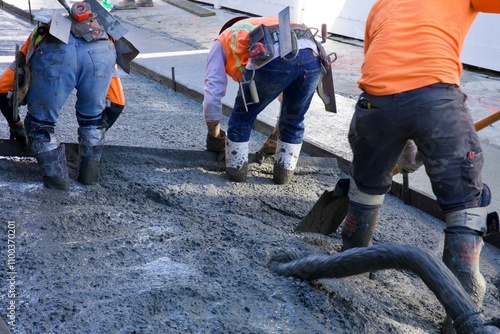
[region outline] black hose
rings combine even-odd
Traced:
[[[500,333],[498,327],[486,325],[481,315],[481,311],[465,291],[459,281],[440,259],[414,246],[406,245],[381,244],[363,248],[353,248],[334,255],[316,255],[285,263],[277,263],[272,266],[274,271],[279,275],[296,277],[305,280],[313,280],[323,278],[337,278],[355,275],[385,269],[393,269],[410,270],[419,276],[427,286],[436,296],[445,309],[448,315],[452,317],[457,334],[482,333]]]

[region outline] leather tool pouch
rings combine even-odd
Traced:
[[[263,25],[259,25],[249,33],[249,51],[250,57],[254,63],[258,67],[262,66],[274,58],[274,41],[267,27]]]
[[[90,18],[82,21],[76,21],[75,19],[71,19],[72,22],[71,27],[71,31],[73,35],[77,38],[82,38],[89,42],[97,40],[106,40],[109,38],[104,28],[94,16]]]

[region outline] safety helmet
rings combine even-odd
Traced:
[[[220,34],[225,30],[237,22],[242,20],[245,19],[249,18],[249,16],[240,16],[231,19],[224,24],[221,29],[219,33]]]

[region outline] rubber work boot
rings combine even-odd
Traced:
[[[79,139],[79,145],[80,165],[78,179],[79,182],[85,185],[91,185],[95,180],[99,171],[100,163],[104,145],[105,128],[93,128],[79,127],[78,131]]]
[[[343,225],[341,233],[342,237],[342,245],[341,252],[351,248],[360,247],[370,247],[373,234],[376,227],[379,211],[379,205],[364,205],[350,201],[349,203],[347,215],[343,222]]]
[[[154,6],[153,1],[154,0],[138,0],[136,4],[137,4],[137,7],[152,7]]]
[[[230,180],[236,182],[246,182],[248,169],[248,155],[249,151],[248,142],[233,142],[226,137],[225,156],[226,168],[226,172]]]
[[[446,233],[445,238],[443,257],[443,261],[458,279],[466,291],[480,309],[482,306],[486,289],[486,282],[479,270],[479,260],[480,254],[483,244],[483,240],[481,236],[470,234],[458,234]],[[442,329],[442,333],[449,334],[453,334],[457,331],[453,328],[453,323],[451,317],[447,316]]]
[[[119,3],[114,5],[113,8],[113,10],[122,10],[133,9],[137,9],[137,6],[135,0],[124,0]]]
[[[385,195],[374,195],[365,193],[359,190],[354,180],[351,177],[349,184],[349,190],[348,194],[349,200],[348,211],[343,223],[341,234],[343,242],[341,251],[357,247],[367,247],[371,245],[372,236],[376,227],[380,206],[382,205]]]
[[[64,144],[60,143],[56,135],[44,129],[40,129],[35,131],[34,135],[31,139],[32,150],[40,168],[44,184],[47,188],[61,190],[69,190],[69,179]]]
[[[302,143],[296,144],[285,143],[280,140],[277,141],[276,153],[274,162],[273,177],[274,182],[278,184],[288,184],[291,182],[296,166],[300,154]]]
[[[443,257],[443,261],[453,274],[458,278],[464,289],[471,297],[478,307],[481,308],[483,303],[486,287],[486,282],[479,269],[480,254],[484,243],[482,237],[486,232],[486,228],[487,206],[490,202],[490,198],[484,198],[489,196],[489,189],[486,185],[483,190],[481,207],[471,208],[448,213],[446,216],[446,224]],[[452,334],[456,332],[451,317],[447,316],[443,324],[442,333],[448,334]]]

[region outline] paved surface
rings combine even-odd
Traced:
[[[218,10],[206,5],[192,4],[213,11],[215,15],[202,17],[162,1],[154,0],[155,7],[111,12],[130,32],[125,36],[142,52],[134,61],[132,70],[155,80],[200,102],[202,98],[205,61],[209,48],[222,25],[231,18],[245,14],[222,9]],[[352,157],[347,140],[347,131],[356,97],[359,93],[356,83],[363,58],[362,45],[360,41],[344,39],[333,36],[325,44],[326,51],[335,51],[339,58],[334,64],[336,72],[336,86],[338,110],[337,114],[325,112],[318,97],[314,99],[306,119],[306,132],[303,151],[312,155],[334,154],[339,160],[348,162]],[[464,71],[462,78],[463,89],[469,97],[469,104],[474,120],[479,119],[495,111],[500,110],[500,82],[497,76],[474,71]],[[500,121],[479,132],[486,158],[484,173],[484,180],[492,187],[494,198],[492,205],[496,210],[500,209],[500,184],[495,173],[500,161]],[[41,8],[59,9],[63,11],[61,6],[57,1],[49,0],[4,0],[3,5],[26,16],[29,11],[34,15]],[[260,115],[256,124],[256,129],[265,133],[269,132],[275,122],[279,104],[275,101]],[[433,198],[427,177],[422,169],[410,176],[410,187]],[[229,115],[237,90],[237,85],[233,83],[228,88],[228,92],[223,102],[225,106],[224,114]],[[395,176],[395,182],[402,182],[401,176]]]

